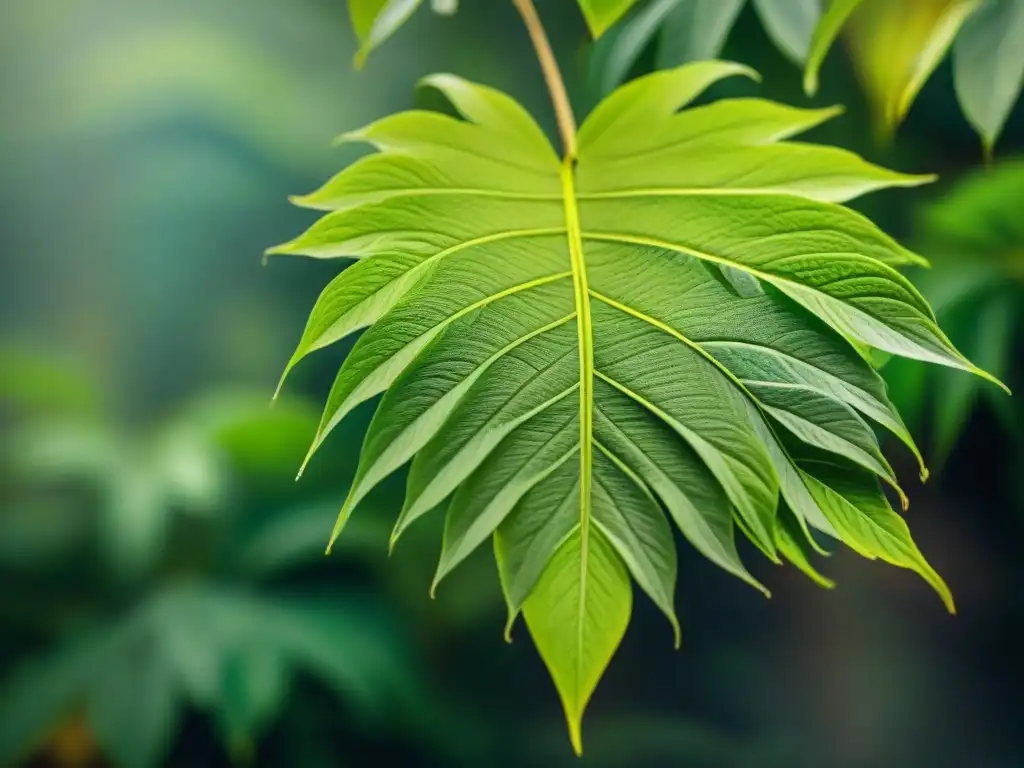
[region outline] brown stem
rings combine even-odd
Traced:
[[[576,122],[559,68],[551,48],[550,43],[532,0],[511,0],[523,19],[532,41],[551,97],[566,157],[575,160],[576,152]]]

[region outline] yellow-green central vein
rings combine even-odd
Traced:
[[[583,252],[580,222],[575,191],[573,161],[567,157],[562,165],[561,176],[569,252],[572,270],[578,330],[580,394],[580,589],[577,621],[578,667],[582,664],[584,637],[584,618],[586,599],[592,471],[593,389],[593,347],[589,289]],[[581,669],[577,668],[577,686],[582,675]]]

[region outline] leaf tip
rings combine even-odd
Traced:
[[[318,207],[315,193],[309,193],[311,194],[297,195],[289,195],[287,199],[289,203],[297,207],[304,208],[312,208],[316,209]]]
[[[988,136],[982,136],[982,148],[983,162],[986,169],[991,169],[994,161],[994,142],[992,138]]]
[[[512,632],[517,616],[517,612],[510,607],[508,613],[503,633],[503,638],[506,643],[511,644],[512,642]]]
[[[582,757],[583,753],[582,737],[581,732],[581,716],[577,715],[569,716],[567,712],[567,720],[570,740],[573,750],[577,757]]]
[[[922,484],[927,483],[930,477],[930,471],[927,466],[922,463],[920,466],[919,477]]]
[[[271,398],[271,406],[277,402],[282,391],[291,366],[289,364],[283,372],[276,386]]]
[[[596,41],[609,29],[624,11],[621,11],[612,18],[603,18],[600,14],[596,13],[585,4],[581,3],[581,10],[583,14],[585,22],[593,40]]]
[[[814,114],[817,120],[815,126],[820,125],[845,114],[846,110],[845,106],[838,104],[832,106],[811,110],[807,110]]]
[[[803,80],[803,87],[805,94],[809,97],[814,97],[817,93],[819,85],[817,69],[812,68],[808,68],[805,72]]]
[[[337,136],[331,141],[330,146],[336,148],[350,142],[362,140],[363,134],[362,130],[354,130],[345,132]]]
[[[978,367],[970,363],[969,371],[974,374],[979,376],[1000,388],[1006,395],[1011,396],[1013,394],[1010,388],[997,377]]]
[[[763,78],[760,72],[747,65],[736,62],[723,62],[731,65],[733,70],[732,74],[741,75],[746,77],[759,84],[763,82]]]
[[[933,571],[925,577],[938,594],[944,605],[949,615],[953,616],[957,615],[957,611],[954,598],[950,589],[943,579]]]
[[[442,564],[439,562],[437,570],[432,580],[429,590],[429,596],[431,600],[436,599],[437,588],[446,574],[446,571],[442,570]]]
[[[301,478],[308,466],[313,456],[319,448],[326,436],[322,429],[318,428],[317,432],[301,464],[296,477],[296,481]]]
[[[334,544],[339,537],[343,530],[351,513],[351,490],[349,495],[344,502],[333,527],[327,547],[326,553],[329,554]]]
[[[423,76],[418,79],[415,84],[415,89],[426,88],[434,88],[443,91],[445,87],[456,85],[461,79],[454,75],[446,72],[435,72]]]
[[[265,266],[271,256],[280,255],[285,255],[293,253],[294,240],[292,240],[266,249],[263,253],[261,263]]]
[[[950,615],[956,615],[956,607],[952,592],[948,585],[939,573],[931,566],[916,547],[911,562],[899,564],[914,571],[932,588],[942,601],[945,608]]]

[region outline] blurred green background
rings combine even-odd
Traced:
[[[300,483],[292,482],[345,345],[322,352],[291,377],[287,397],[270,409],[270,394],[316,296],[338,265],[281,259],[260,267],[262,249],[290,237],[314,218],[287,205],[286,194],[308,192],[356,155],[329,147],[333,135],[418,102],[413,83],[426,72],[449,71],[510,91],[551,127],[550,109],[527,39],[509,2],[468,0],[453,19],[422,12],[357,73],[347,15],[341,0],[0,0],[0,429],[0,765],[79,766],[623,766],[1024,766],[1021,633],[1024,628],[1024,406],[962,376],[895,361],[882,370],[933,467],[932,481],[921,487],[909,454],[889,446],[913,501],[908,520],[922,549],[952,586],[961,614],[951,619],[914,576],[840,551],[821,566],[840,586],[823,592],[795,571],[748,558],[775,596],[768,602],[693,553],[679,562],[683,649],[677,653],[654,608],[643,602],[584,722],[586,756],[572,757],[557,699],[541,662],[521,626],[510,646],[502,642],[503,606],[488,548],[466,563],[432,602],[426,594],[440,539],[440,516],[413,529],[389,560],[385,542],[403,493],[401,477],[385,485],[355,517],[330,560],[321,551],[353,470],[369,412],[365,408],[336,431]],[[1024,109],[1019,103],[989,169],[955,102],[948,62],[932,77],[891,146],[874,144],[864,100],[842,55],[828,58],[816,104],[844,103],[848,113],[814,135],[906,172],[939,172],[937,185],[875,194],[856,205],[936,263],[916,275],[960,348],[1017,390],[1024,389],[1024,164]],[[803,105],[799,70],[777,52],[748,7],[730,38],[724,54],[760,69],[764,85],[728,83],[717,94],[754,93]],[[538,1],[580,112],[593,103],[586,71],[587,37],[574,2]]]

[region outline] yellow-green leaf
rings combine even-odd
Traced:
[[[924,84],[947,53],[960,27],[981,0],[864,0],[850,16],[845,32],[854,66],[870,101],[880,130],[884,132],[892,131],[901,123]]]
[[[537,124],[518,103],[498,91],[444,74],[426,80],[448,98],[460,117],[421,111],[402,112],[346,136],[373,144],[380,151],[354,163],[301,203],[328,211],[309,231],[271,252],[355,261],[322,294],[289,367],[312,351],[365,327],[337,374],[312,448],[358,405],[383,394],[365,438],[354,480],[330,538],[333,543],[360,502],[384,479],[408,463],[406,498],[390,543],[419,519],[446,504],[445,534],[434,586],[492,536],[511,621],[522,610],[558,687],[577,749],[581,714],[628,621],[631,579],[668,619],[678,643],[674,525],[700,554],[760,590],[740,560],[733,540],[738,529],[775,563],[779,551],[810,573],[808,525],[865,553],[916,569],[941,587],[912,544],[902,519],[871,494],[841,494],[826,470],[799,463],[800,450],[817,450],[858,478],[898,485],[869,421],[890,430],[920,455],[863,351],[872,348],[986,376],[956,350],[941,331],[927,302],[896,268],[922,261],[843,203],[878,188],[919,185],[931,179],[882,169],[847,151],[789,140],[839,113],[834,109],[803,109],[742,97],[691,107],[706,89],[724,77],[757,75],[739,64],[707,60],[640,78],[608,95],[580,125],[576,157],[561,161]]]

